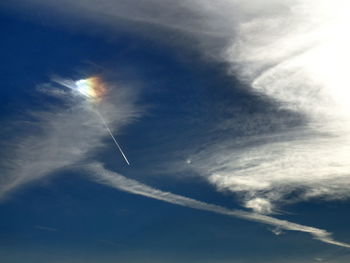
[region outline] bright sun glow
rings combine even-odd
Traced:
[[[347,12],[350,7],[350,2],[342,0],[331,1],[325,0],[316,2],[304,2],[298,6],[298,14],[293,25],[288,28],[283,36],[278,35],[278,29],[275,33],[278,37],[272,41],[272,46],[266,46],[263,52],[273,57],[284,57],[277,63],[271,63],[275,66],[266,69],[252,81],[252,86],[257,90],[284,103],[286,107],[303,112],[315,120],[324,117],[350,122],[350,105],[349,101],[350,95],[349,83],[350,61],[350,38],[347,32],[350,25],[350,17]],[[288,49],[283,48],[287,42]],[[277,50],[276,45],[282,48]]]

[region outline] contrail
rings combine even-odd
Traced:
[[[130,165],[130,163],[127,158],[118,142],[117,141],[115,137],[107,124],[107,123],[103,117],[99,112],[99,111],[96,110],[98,109],[94,109],[94,111],[99,118],[100,118],[107,130],[114,142],[117,147],[122,155],[127,164]]]

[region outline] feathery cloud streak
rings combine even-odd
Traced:
[[[280,134],[265,137],[243,139],[243,147],[237,147],[236,138],[221,141],[204,149],[191,146],[200,154],[190,163],[193,169],[217,186],[218,190],[231,191],[242,196],[242,204],[260,213],[271,213],[275,207],[287,201],[285,197],[292,192],[299,193],[291,202],[319,197],[330,199],[348,198],[350,182],[349,172],[350,162],[347,156],[350,149],[350,110],[348,101],[349,93],[347,88],[350,53],[348,49],[350,40],[346,33],[350,20],[346,12],[349,6],[347,0],[311,0],[307,1],[277,0],[266,1],[260,0],[238,0],[228,1],[188,0],[177,2],[166,0],[149,0],[145,1],[125,0],[89,0],[82,2],[63,0],[58,3],[52,0],[21,1],[15,9],[41,8],[43,14],[52,14],[53,10],[59,12],[58,20],[74,21],[99,25],[99,29],[116,30],[124,29],[131,32],[137,32],[160,40],[168,41],[168,36],[150,28],[160,28],[165,32],[179,32],[191,37],[180,40],[171,38],[178,42],[185,41],[185,46],[198,48],[208,58],[229,63],[227,71],[236,76],[249,86],[252,92],[272,98],[278,106],[303,115],[308,122],[306,126]],[[259,145],[244,144],[245,141],[253,142],[259,139]],[[227,120],[234,125],[236,120]],[[13,5],[14,1],[3,5]]]
[[[141,111],[136,105],[136,95],[134,90],[124,88],[109,84],[108,89],[109,92],[107,97],[97,105],[92,105],[75,96],[72,92],[62,87],[58,88],[51,85],[42,85],[37,89],[42,93],[46,95],[52,96],[61,102],[60,106],[42,105],[47,109],[42,111],[29,112],[28,115],[33,122],[18,122],[14,124],[14,131],[17,126],[26,127],[27,129],[25,136],[20,136],[14,135],[15,138],[4,144],[5,149],[10,149],[2,163],[4,173],[1,178],[0,185],[0,198],[4,197],[13,190],[22,185],[30,182],[34,180],[51,174],[60,169],[76,163],[82,161],[95,151],[104,145],[103,139],[110,136],[94,111],[93,107],[97,107],[99,111],[104,117],[111,127],[116,131],[139,116]]]
[[[324,230],[312,227],[302,225],[283,220],[280,220],[269,216],[248,212],[241,210],[231,210],[221,206],[207,203],[172,193],[159,190],[146,185],[134,180],[130,179],[111,171],[105,169],[101,163],[95,163],[86,166],[87,171],[91,174],[92,178],[97,182],[127,192],[148,197],[170,203],[199,210],[207,211],[234,217],[240,218],[273,226],[282,229],[287,230],[304,232],[310,234],[315,238],[323,242],[339,246],[350,248],[350,245],[345,243],[334,240],[331,236],[331,234]]]
[[[252,92],[272,98],[279,107],[302,114],[308,122],[306,126],[278,134],[244,138],[239,144],[235,138],[222,140],[202,149],[191,146],[196,154],[191,159],[191,168],[204,176],[221,191],[230,191],[242,195],[243,205],[260,213],[271,213],[276,205],[319,197],[330,199],[348,198],[350,182],[349,172],[350,162],[347,156],[350,149],[350,113],[348,101],[349,93],[347,87],[350,56],[348,51],[349,41],[346,31],[350,23],[346,11],[349,6],[348,1],[342,0],[307,1],[277,0],[266,1],[260,0],[213,1],[201,0],[191,0],[178,2],[163,0],[134,1],[90,0],[82,2],[63,0],[58,2],[51,0],[22,1],[18,6],[34,8],[40,7],[49,14],[58,11],[66,21],[76,20],[104,26],[109,29],[117,29],[138,30],[151,37],[163,38],[148,28],[159,27],[170,32],[177,31],[190,36],[192,41],[185,39],[187,46],[196,47],[209,58],[229,63],[227,70],[247,84]],[[291,193],[295,193],[294,201],[287,198]],[[136,22],[140,27],[132,27]],[[234,124],[236,120],[229,120]]]

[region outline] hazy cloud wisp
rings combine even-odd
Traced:
[[[311,234],[314,238],[329,244],[350,248],[348,244],[334,240],[331,236],[331,234],[324,230],[316,228],[293,223],[288,221],[278,219],[256,213],[247,212],[242,210],[231,210],[221,206],[207,203],[179,195],[168,192],[165,192],[151,187],[108,170],[104,168],[102,164],[98,163],[94,163],[86,166],[85,168],[96,182],[101,183],[120,190],[131,193],[144,196],[155,199],[174,204],[195,209],[241,218],[247,220],[261,223],[285,230],[299,231]]]
[[[285,197],[292,192],[299,193],[292,201],[304,200],[315,197],[330,199],[348,198],[350,182],[349,175],[350,162],[346,155],[350,149],[350,110],[348,101],[349,93],[347,88],[350,53],[348,49],[350,40],[346,33],[350,21],[346,12],[349,6],[347,0],[301,1],[284,0],[280,1],[246,0],[223,1],[189,0],[178,2],[164,0],[132,1],[90,0],[79,2],[64,0],[59,3],[52,1],[32,0],[16,5],[15,9],[40,8],[50,14],[53,10],[61,11],[56,20],[76,21],[94,24],[113,30],[124,28],[129,31],[137,30],[148,36],[169,41],[167,36],[149,28],[160,28],[165,31],[182,33],[191,37],[184,39],[186,46],[196,47],[208,58],[228,63],[227,71],[241,79],[255,94],[266,96],[273,99],[278,107],[302,114],[307,121],[307,125],[283,134],[269,135],[269,138],[259,138],[260,144],[237,148],[235,142],[236,138],[219,142],[204,149],[195,149],[194,152],[199,152],[193,159],[190,167],[206,178],[220,190],[231,191],[241,196],[243,205],[260,213],[270,213],[279,205],[285,203]],[[251,142],[256,138],[247,138]],[[171,38],[175,41],[183,41]]]
[[[244,218],[259,217],[259,222],[273,222],[285,229],[300,230],[303,226],[293,225],[289,228],[278,220],[260,214],[265,213],[272,213],[278,205],[318,197],[330,199],[348,198],[350,182],[349,172],[350,162],[347,157],[350,149],[350,122],[349,93],[347,88],[350,53],[348,49],[350,40],[346,33],[350,22],[347,12],[349,4],[346,0],[305,1],[279,0],[264,1],[260,0],[213,1],[197,0],[176,2],[155,0],[137,1],[88,0],[83,2],[43,0],[20,1],[33,8],[41,7],[49,13],[57,10],[64,14],[63,18],[98,24],[110,28],[122,28],[130,22],[139,23],[141,30],[152,38],[153,32],[148,26],[177,31],[191,36],[193,41],[187,44],[199,49],[206,57],[228,63],[228,73],[239,77],[254,94],[271,97],[278,107],[299,113],[305,117],[307,125],[289,131],[265,136],[241,138],[238,144],[236,138],[222,140],[203,148],[195,148],[189,167],[204,177],[221,191],[230,191],[240,196],[243,204],[261,215],[246,213]],[[121,189],[174,203],[202,209],[206,204],[161,192],[117,176],[113,178],[104,171],[103,180]],[[31,161],[23,161],[22,167],[29,167],[28,171],[40,174],[66,164],[65,159],[37,170]],[[50,119],[50,114],[44,117],[51,126],[49,138],[60,138],[60,131]],[[327,233],[305,227],[317,238],[330,243]],[[48,140],[44,138],[35,151],[40,155],[45,154]],[[10,181],[14,185],[23,180],[25,171],[20,170]],[[74,110],[73,119],[84,123],[79,108]],[[63,125],[76,127],[61,113]],[[97,128],[91,130],[91,137],[104,133]],[[222,209],[210,206],[206,210],[217,212]],[[81,155],[75,154],[69,159],[78,160]],[[292,200],[285,198],[292,193],[296,194]],[[89,151],[82,146],[83,153]],[[23,143],[24,148],[31,143]]]
[[[48,108],[42,111],[32,111],[26,114],[34,121],[14,124],[14,128],[17,125],[31,127],[35,129],[36,133],[28,131],[29,134],[22,136],[14,135],[15,138],[5,143],[5,147],[11,150],[2,162],[4,165],[4,173],[1,179],[0,190],[0,197],[3,197],[17,187],[52,173],[57,170],[74,164],[87,158],[92,152],[103,145],[103,139],[110,136],[94,111],[94,107],[97,107],[100,112],[115,131],[118,131],[120,128],[139,116],[141,110],[136,105],[136,96],[132,90],[123,88],[110,84],[108,97],[96,106],[75,96],[68,90],[62,87],[54,87],[51,85],[40,86],[38,90],[45,95],[52,96],[60,101],[61,105],[42,105]]]

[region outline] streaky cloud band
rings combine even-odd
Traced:
[[[200,201],[173,193],[160,190],[149,186],[135,180],[129,179],[115,172],[105,169],[101,163],[93,163],[83,167],[85,168],[96,182],[133,194],[139,195],[158,200],[181,206],[199,210],[207,211],[228,216],[235,217],[276,227],[282,229],[292,231],[297,231],[307,233],[311,235],[316,239],[326,243],[346,248],[350,248],[350,244],[334,240],[329,232],[325,230],[278,219],[273,217],[242,210],[232,210],[221,206]]]

